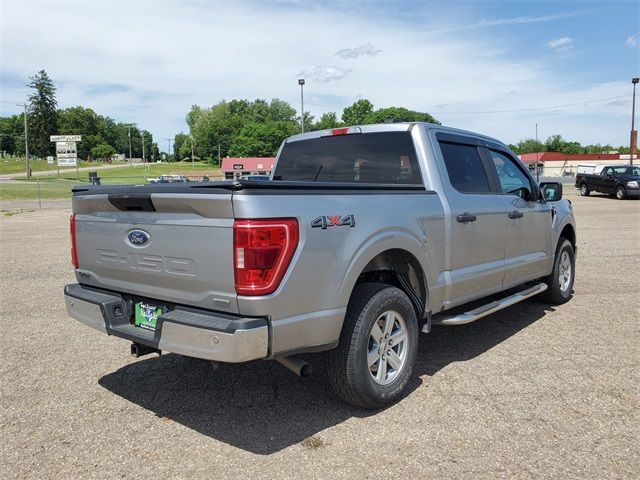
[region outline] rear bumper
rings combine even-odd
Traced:
[[[99,331],[151,347],[193,357],[224,362],[235,363],[268,357],[269,341],[269,329],[267,320],[263,318],[241,318],[219,313],[193,309],[178,306],[159,317],[155,331],[146,330],[133,325],[130,320],[132,316],[133,302],[115,293],[85,287],[79,284],[65,285],[65,301],[68,314],[82,323]]]

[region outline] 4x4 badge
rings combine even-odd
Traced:
[[[319,228],[326,229],[327,227],[340,226],[346,226],[355,227],[355,220],[354,215],[350,214],[351,215],[339,216],[341,215],[325,216],[321,216],[314,219],[311,223],[311,228]]]

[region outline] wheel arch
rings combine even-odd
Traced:
[[[563,237],[567,239],[572,245],[575,252],[576,246],[576,234],[575,229],[572,224],[568,223],[563,227],[563,228],[560,233],[558,240]]]
[[[388,249],[379,244],[377,248],[371,249],[353,265],[347,277],[349,281],[343,284],[342,293],[347,303],[357,285],[364,283],[384,283],[392,285],[403,291],[409,298],[414,308],[420,327],[427,311],[429,294],[428,287],[428,268],[424,264],[425,254],[421,255],[412,248],[405,246],[388,246]],[[419,258],[423,259],[422,263]]]

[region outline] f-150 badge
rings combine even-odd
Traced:
[[[319,228],[326,229],[327,227],[342,226],[346,226],[355,227],[355,219],[353,214],[341,216],[340,215],[326,216],[321,216],[314,219],[311,223],[311,228]]]

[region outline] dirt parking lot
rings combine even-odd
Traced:
[[[575,296],[570,303],[553,309],[532,299],[465,327],[435,327],[431,334],[421,336],[417,373],[407,399],[381,412],[365,412],[336,402],[322,371],[307,379],[298,378],[275,362],[227,365],[215,371],[208,363],[169,354],[136,360],[128,356],[129,343],[91,330],[66,316],[62,294],[63,285],[74,281],[69,260],[68,209],[60,208],[0,217],[0,325],[0,466],[2,478],[445,478],[545,477],[566,478],[636,478],[640,468],[640,334],[640,203],[597,196],[572,197],[579,233]]]

